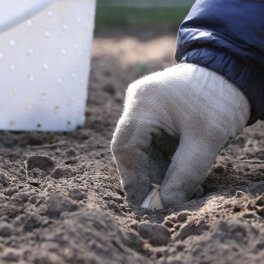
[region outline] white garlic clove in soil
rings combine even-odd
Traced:
[[[161,200],[160,193],[160,186],[156,184],[152,184],[154,188],[152,189],[146,197],[141,204],[140,208],[146,208],[154,210],[160,210],[164,208]]]

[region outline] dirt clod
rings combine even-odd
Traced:
[[[59,168],[55,168],[55,170],[51,173],[51,177],[55,179],[59,179],[65,177],[65,178],[69,178],[74,176],[73,173],[70,168],[69,168],[57,167]]]
[[[13,250],[8,250],[8,251],[4,253],[2,259],[8,262],[18,263],[16,262],[18,262],[20,257],[18,253]]]
[[[154,246],[162,246],[167,244],[170,240],[170,235],[168,229],[161,225],[157,224],[155,224],[143,223],[139,225],[138,230],[139,233],[141,237],[149,241],[149,243],[153,245]]]
[[[71,200],[64,196],[60,194],[55,194],[48,199],[47,204],[47,210],[46,214],[50,217],[52,218],[56,218],[60,217],[61,214],[65,212],[69,212],[73,211],[77,209],[77,205]]]
[[[41,224],[41,219],[40,215],[36,214],[30,214],[26,219],[24,223],[24,227],[26,231],[31,231],[36,228],[38,228]]]
[[[114,86],[110,83],[108,83],[103,87],[103,91],[104,91],[110,94],[110,95],[114,95],[115,94],[115,90]]]
[[[187,211],[183,211],[179,213],[176,218],[177,222],[182,223],[186,221],[187,219],[191,214],[191,213]]]
[[[51,172],[55,165],[54,161],[50,158],[46,156],[41,156],[35,155],[28,158],[27,163],[28,170],[33,170],[31,169],[37,168],[46,172]]]
[[[264,206],[264,194],[263,194],[257,198],[256,203],[257,206]]]
[[[69,192],[69,197],[73,199],[74,200],[82,200],[84,197],[84,195],[79,189],[75,188],[73,190],[72,188]]]
[[[14,230],[12,226],[12,225],[9,224],[5,222],[0,222],[0,236],[3,237],[7,237],[11,236],[14,232]]]
[[[256,157],[260,159],[260,160],[264,160],[264,150],[260,150],[262,151],[259,151],[256,153]]]
[[[77,154],[77,152],[75,148],[70,147],[70,149],[69,147],[66,151],[65,149],[65,155],[68,157],[75,157]]]
[[[4,186],[8,186],[9,184],[8,178],[6,174],[2,172],[0,172],[0,184],[2,184]]]

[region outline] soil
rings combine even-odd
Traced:
[[[227,147],[221,151],[206,180],[203,184],[206,195],[170,209],[154,212],[127,204],[109,148],[109,144],[118,119],[122,111],[125,91],[129,83],[142,75],[175,64],[174,55],[176,31],[164,31],[149,29],[143,30],[110,30],[96,33],[92,54],[92,64],[85,126],[69,133],[0,132],[0,263],[70,264],[103,263],[167,263],[171,264],[210,263],[264,263],[264,122],[259,122],[247,128]]]

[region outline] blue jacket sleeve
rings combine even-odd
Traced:
[[[181,25],[178,32],[176,54],[176,59],[180,62],[186,61],[191,63],[195,63],[213,70],[223,75],[232,82],[238,86],[247,97],[251,106],[251,116],[249,125],[258,119],[264,119],[264,0],[197,0]]]

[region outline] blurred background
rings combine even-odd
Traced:
[[[196,0],[97,0],[96,25],[96,30],[104,28],[119,27],[126,27],[131,26],[136,27],[153,26],[151,25],[163,26],[178,27],[181,22],[187,14],[190,8],[195,1]]]

